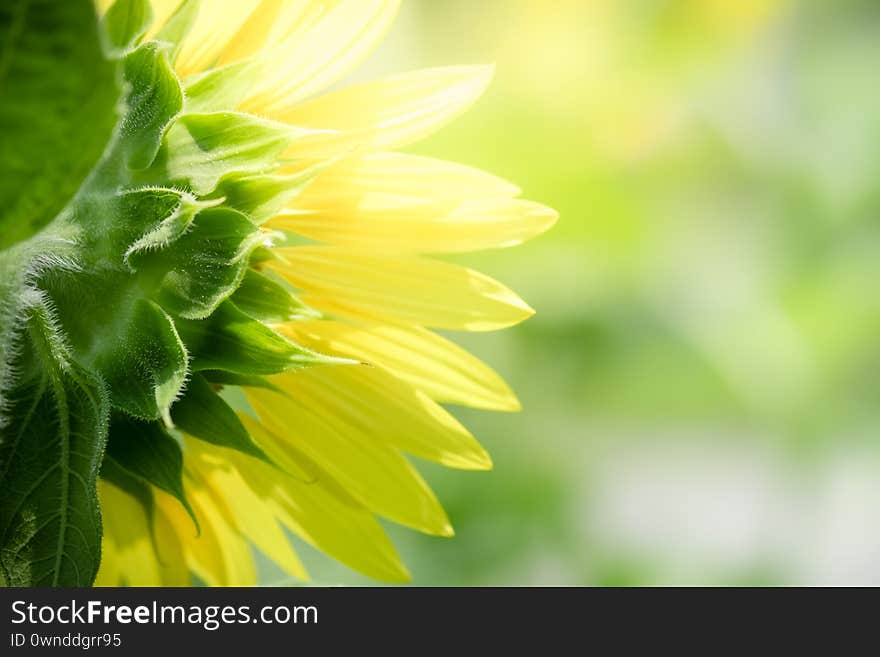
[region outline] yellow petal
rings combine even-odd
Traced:
[[[123,580],[119,560],[119,555],[112,537],[108,533],[105,528],[102,538],[101,555],[101,563],[93,585],[96,587],[101,587],[122,586]]]
[[[285,18],[282,14],[282,10],[291,3],[284,0],[263,0],[244,22],[227,45],[219,54],[216,65],[220,66],[237,61],[255,54],[265,47],[270,34],[279,21]],[[304,3],[308,5],[313,5],[317,3]],[[303,3],[296,3],[302,7]]]
[[[343,488],[372,511],[404,525],[432,534],[451,535],[452,529],[445,513],[431,490],[418,473],[399,451],[382,440],[370,424],[354,425],[348,416],[337,416],[340,403],[328,405],[325,398],[308,396],[314,389],[307,384],[311,373],[305,370],[306,376],[300,377],[291,372],[270,378],[273,384],[285,391],[284,395],[268,390],[251,389],[247,391],[248,400],[270,433],[270,443],[260,445],[272,456],[284,462],[289,458],[290,448],[302,453],[324,470]],[[386,422],[396,420],[386,417]]]
[[[393,582],[408,581],[409,575],[383,529],[370,512],[343,490],[324,472],[315,466],[310,466],[311,478],[282,476],[278,470],[256,460],[234,454],[229,457],[253,490],[269,504],[278,518],[291,530],[308,543],[350,567],[378,580]],[[252,418],[241,416],[243,421],[254,439],[262,445],[269,445],[277,440]]]
[[[193,27],[187,36],[175,63],[175,68],[180,78],[199,72],[215,64],[221,54],[254,11],[260,4],[260,0],[235,0],[235,2],[213,3],[202,3]]]
[[[104,542],[107,546],[110,563],[106,567],[115,573],[116,580],[131,586],[165,586],[186,584],[189,580],[182,555],[181,547],[175,535],[170,531],[165,518],[158,513],[154,514],[152,530],[143,505],[134,498],[111,484],[102,480],[99,486],[103,516]],[[107,572],[101,577],[113,579],[113,572]]]
[[[492,67],[468,67],[463,66],[422,70],[362,84],[329,93],[275,115],[279,119],[298,126],[338,131],[306,145],[293,144],[287,154],[292,158],[319,159],[360,151],[391,149],[420,140],[453,120],[465,111],[483,93],[492,76]]]
[[[430,158],[392,153],[381,153],[345,159],[323,171],[294,200],[286,211],[275,217],[269,225],[294,231],[314,239],[337,244],[368,248],[373,252],[431,253],[456,252],[516,245],[548,229],[558,218],[554,211],[535,203],[515,199],[519,189],[503,180],[469,167]]]
[[[309,293],[312,303],[323,304],[325,298],[333,299],[336,312],[355,317],[389,317],[430,327],[479,331],[495,330],[513,325],[533,315],[534,311],[509,289],[489,277],[464,267],[431,260],[412,257],[387,258],[336,247],[309,246],[274,249],[282,259],[266,263],[292,284]]]
[[[355,326],[340,321],[295,321],[279,328],[296,342],[322,353],[343,356],[379,365],[435,400],[498,411],[515,411],[521,409],[517,398],[500,376],[480,360],[448,340],[420,327],[383,324],[370,324]]]
[[[221,499],[230,514],[226,519],[288,574],[303,580],[309,579],[307,573],[266,503],[251,490],[236,470],[232,468],[228,459],[228,451],[212,447],[197,441],[188,441],[187,465],[198,472],[200,478],[215,497]]]
[[[393,21],[399,4],[399,0],[345,0],[321,12],[299,10],[296,16],[281,16],[276,24],[290,26],[285,35],[271,34],[266,36],[267,45],[274,44],[266,52],[267,68],[241,107],[245,111],[275,116],[282,115],[304,99],[327,88],[356,66],[382,38]],[[294,6],[291,11],[300,9]]]
[[[337,202],[339,198],[360,197],[372,194],[393,196],[424,200],[458,200],[501,197],[511,198],[519,195],[521,191],[517,186],[483,171],[457,163],[421,156],[399,153],[372,153],[357,157],[346,158],[323,170],[317,178],[306,188],[291,207],[305,209],[320,209]]]
[[[340,245],[368,249],[374,253],[450,253],[516,246],[546,231],[556,222],[557,214],[552,210],[536,203],[515,199],[485,199],[456,202],[416,202],[406,199],[373,195],[359,199],[342,199],[327,209],[285,211],[273,218],[269,226],[293,231],[313,239]]]
[[[181,4],[183,0],[151,0],[153,16],[153,22],[145,35],[143,40],[149,40],[156,34]]]
[[[109,483],[102,481],[100,487],[104,534],[116,558],[116,567],[121,581],[134,586],[160,586],[162,581],[146,514],[143,506],[131,496]]]
[[[187,480],[186,491],[187,497],[199,521],[200,532],[196,533],[193,523],[180,504],[169,495],[157,490],[156,499],[157,507],[169,520],[180,538],[190,569],[200,578],[211,586],[253,586],[256,582],[256,574],[250,549],[238,532],[228,524],[216,501],[203,485]]]
[[[318,401],[348,427],[350,433],[359,432],[385,442],[415,456],[456,468],[481,470],[492,469],[491,458],[466,428],[444,409],[424,394],[382,367],[369,366],[315,368],[297,379],[298,391]],[[290,326],[280,329],[294,337],[307,337]],[[309,322],[310,324],[331,323],[344,330],[346,326],[331,322]]]

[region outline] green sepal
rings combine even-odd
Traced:
[[[276,175],[272,174],[238,177],[220,181],[212,197],[223,197],[226,204],[246,214],[257,224],[262,224],[271,218],[286,206],[307,187],[326,166],[321,164],[291,175]]]
[[[234,449],[269,463],[274,463],[253,440],[233,410],[215,391],[210,383],[199,374],[195,374],[189,382],[184,396],[173,405],[172,412],[172,419],[178,429],[196,438],[215,445]]]
[[[234,109],[244,98],[257,79],[263,65],[259,58],[248,58],[187,78],[184,82],[186,93],[186,108],[188,112],[213,112]]]
[[[35,292],[26,329],[21,336],[16,367],[23,376],[5,400],[4,417],[0,427],[0,566],[3,581],[12,586],[87,586],[92,583],[99,567],[101,550],[101,521],[96,488],[98,474],[107,438],[108,399],[105,387],[99,378],[72,360],[57,329],[47,301]]]
[[[38,3],[25,0],[3,0],[0,5],[0,160],[3,164],[3,174],[0,178],[0,251],[33,235],[53,220],[76,193],[102,155],[114,129],[119,92],[116,67],[105,59],[100,45],[92,0],[70,0]]]
[[[177,323],[181,335],[190,349],[192,371],[224,370],[240,374],[270,375],[291,369],[319,364],[349,362],[345,360],[321,355],[301,347],[240,310],[231,301],[226,301],[207,319],[199,321],[181,319]]]
[[[206,381],[216,386],[230,386],[262,388],[277,392],[281,392],[280,388],[270,382],[262,376],[238,374],[231,372],[220,370],[202,370],[199,375],[204,377]]]
[[[169,48],[167,52],[168,58],[171,63],[175,62],[186,36],[194,24],[200,9],[200,0],[183,0],[171,16],[166,21],[153,38],[157,41],[169,44]]]
[[[122,413],[114,413],[111,419],[109,437],[107,444],[107,453],[124,472],[146,484],[151,485],[170,494],[180,502],[197,526],[198,521],[186,497],[183,482],[183,455],[179,442],[157,421],[145,421],[130,417]]]
[[[280,323],[297,319],[315,318],[321,315],[299,301],[283,284],[254,269],[248,269],[241,283],[230,298],[239,309],[256,319],[270,324]]]
[[[137,176],[134,182],[148,185],[169,183],[189,188],[198,196],[209,194],[225,175],[263,173],[276,167],[277,160],[293,139],[309,131],[246,114],[233,112],[183,114],[169,128],[155,161],[151,167]]]
[[[110,52],[114,54],[124,53],[137,44],[152,22],[153,17],[151,5],[149,0],[116,0],[108,9],[102,18],[101,24]]]
[[[132,223],[147,223],[149,229],[126,249],[123,258],[126,265],[132,270],[136,270],[145,255],[163,249],[184,235],[199,211],[217,205],[218,201],[200,201],[190,194],[179,190],[166,188],[144,188],[120,192],[119,214]]]
[[[184,387],[187,373],[187,353],[171,318],[154,302],[144,299],[138,299],[105,339],[100,352],[95,359],[94,365],[111,389],[114,408],[143,419],[167,418],[169,408]]]
[[[151,40],[126,56],[124,62],[125,79],[131,87],[127,100],[127,111],[122,122],[120,143],[124,148],[127,165],[134,169],[144,169],[152,163],[160,148],[166,130],[183,106],[183,93],[180,84],[170,66],[162,44]]]
[[[250,261],[251,267],[262,265],[263,263],[272,261],[277,259],[277,256],[273,253],[271,248],[266,246],[259,246],[252,252]]]
[[[186,319],[203,319],[212,313],[220,303],[233,293],[247,270],[250,253],[261,241],[261,232],[242,213],[226,208],[215,208],[202,211],[196,217],[189,230],[166,248],[146,255],[139,265],[143,270],[152,269],[165,273],[155,294],[162,307]]]

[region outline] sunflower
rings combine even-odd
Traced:
[[[491,469],[490,456],[441,403],[504,411],[518,410],[518,399],[492,369],[431,329],[490,331],[511,326],[534,314],[526,303],[493,278],[432,256],[516,245],[550,228],[557,215],[544,206],[520,199],[517,186],[460,164],[397,152],[450,122],[476,101],[491,80],[492,67],[451,67],[423,70],[327,91],[369,53],[391,25],[399,3],[385,0],[96,0],[12,0],[0,13],[6,61],[0,67],[0,127],[9,145],[0,154],[16,190],[0,187],[3,236],[0,240],[0,568],[7,583],[30,585],[186,585],[193,574],[209,585],[254,585],[253,545],[294,578],[308,579],[285,531],[372,578],[395,583],[409,578],[378,517],[430,534],[450,537],[454,531],[438,500],[407,458],[411,455],[457,469]],[[66,148],[64,167],[32,161],[49,148]]]

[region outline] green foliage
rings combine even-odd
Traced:
[[[200,3],[185,1],[152,41],[141,43],[151,19],[147,0],[117,0],[102,19],[100,36],[91,0],[12,2],[0,7],[0,160],[5,168],[0,183],[0,570],[5,581],[12,584],[89,585],[100,563],[101,526],[96,489],[98,476],[130,493],[152,515],[154,487],[175,496],[192,514],[183,489],[183,448],[170,430],[175,424],[190,436],[267,460],[213,385],[270,385],[259,377],[318,363],[340,362],[309,352],[273,330],[268,323],[310,314],[285,287],[252,269],[265,255],[267,236],[259,227],[267,213],[299,191],[312,175],[272,176],[281,154],[302,131],[246,114],[227,111],[243,84],[243,67],[230,67],[193,81],[189,96],[171,66]]]
[[[4,173],[0,178],[0,250],[28,238],[51,221],[78,189],[105,149],[116,121],[115,104],[118,97],[115,67],[105,60],[100,48],[92,3],[85,0],[59,2],[52,0],[5,0],[0,5],[0,158]]]
[[[33,294],[14,367],[21,373],[15,389],[5,399],[5,415],[0,444],[0,485],[4,494],[0,506],[0,569],[6,583],[16,586],[89,585],[99,568],[101,527],[95,487],[107,436],[108,398],[101,380],[74,362],[66,348],[46,299]]]

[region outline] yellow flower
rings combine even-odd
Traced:
[[[104,521],[103,558],[96,584],[185,585],[191,572],[210,585],[249,585],[257,582],[249,542],[295,578],[308,578],[282,528],[347,565],[381,581],[403,581],[410,577],[375,516],[434,535],[451,536],[454,530],[435,495],[407,459],[405,453],[459,469],[491,469],[490,457],[440,402],[509,412],[519,408],[518,401],[502,379],[485,364],[430,329],[488,331],[512,326],[534,314],[530,307],[502,284],[478,272],[426,256],[516,245],[548,229],[557,220],[553,210],[518,198],[518,187],[466,166],[392,151],[429,135],[465,111],[484,92],[492,74],[491,67],[453,67],[419,71],[319,94],[345,76],[372,48],[391,25],[398,2],[378,0],[329,1],[241,0],[234,2],[204,2],[173,63],[186,89],[222,67],[240,66],[250,83],[233,108],[300,128],[303,136],[284,152],[276,181],[297,191],[262,224],[273,255],[260,265],[299,290],[299,299],[315,312],[273,327],[312,351],[348,360],[268,376],[271,387],[244,387],[251,409],[240,416],[255,442],[277,465],[185,436],[184,485],[198,528],[179,502],[156,488],[153,515],[126,492],[103,480],[99,488]],[[181,12],[178,0],[152,0],[154,20],[145,38],[152,38]],[[307,238],[287,247],[274,236],[278,231]],[[106,12],[112,1],[98,0],[99,10]]]

